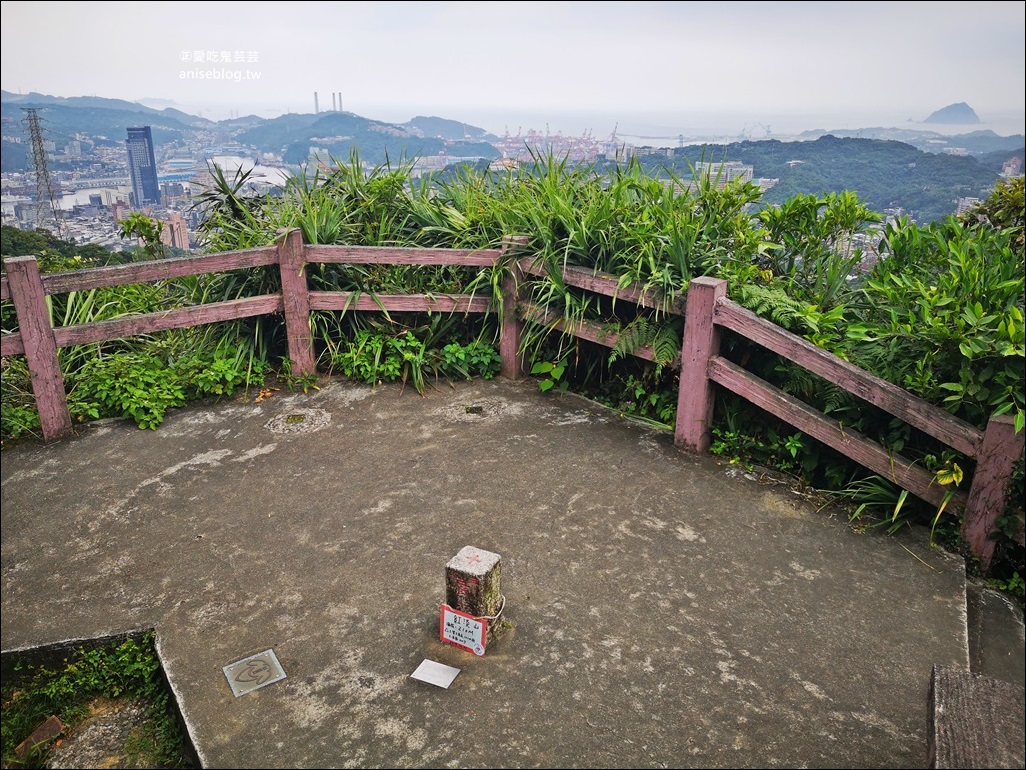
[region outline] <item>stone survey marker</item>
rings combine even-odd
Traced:
[[[445,602],[440,609],[440,640],[480,656],[484,655],[490,635],[489,621],[496,621],[504,608],[504,598],[500,592],[501,570],[501,557],[497,554],[467,545],[447,563],[445,573]]]

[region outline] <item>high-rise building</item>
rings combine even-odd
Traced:
[[[160,198],[151,130],[150,126],[127,128],[127,140],[128,162],[134,197],[134,205],[139,208],[149,204],[159,204]]]

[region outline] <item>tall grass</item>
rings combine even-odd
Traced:
[[[920,227],[899,220],[876,235],[881,257],[867,277],[855,272],[865,254],[854,244],[881,219],[850,193],[796,196],[779,206],[763,206],[758,186],[699,174],[687,180],[670,171],[649,174],[637,163],[580,165],[550,154],[535,154],[515,170],[496,173],[468,168],[415,179],[408,161],[367,167],[354,152],[349,158],[293,175],[278,195],[248,197],[246,173],[229,178],[214,169],[214,185],[197,202],[206,214],[202,229],[208,250],[220,251],[272,244],[283,229],[300,228],[307,243],[497,249],[505,236],[526,236],[526,252],[542,270],[525,278],[520,294],[570,330],[589,321],[619,333],[613,351],[582,343],[554,323],[528,320],[521,343],[529,362],[542,362],[568,382],[646,419],[672,423],[675,379],[665,365],[680,348],[681,319],[670,312],[696,275],[726,278],[730,297],[752,310],[981,427],[992,414],[1011,413],[1021,429],[1026,411],[1024,399],[1022,184],[1005,186],[982,209],[984,220],[951,221]],[[498,325],[452,314],[440,336],[437,314],[343,313],[316,312],[312,321],[320,366],[327,372],[352,359],[353,347],[383,344],[390,327],[404,354],[428,362],[428,345],[494,340]],[[961,458],[945,456],[934,444],[810,374],[745,341],[726,334],[723,352],[769,381],[896,450],[941,468]],[[310,265],[306,271],[311,288],[365,295],[388,293],[470,293],[491,298],[497,310],[508,260],[488,269],[370,265]],[[272,267],[185,280],[161,286],[75,296],[54,304],[54,316],[67,321],[277,292],[280,280]],[[284,355],[281,319],[267,318],[165,338],[160,353],[169,362],[191,346],[222,351],[225,339],[255,360],[270,362]],[[787,465],[811,480],[843,488],[851,471],[817,447],[766,424],[764,445],[790,455]],[[569,265],[613,276],[621,287],[649,291],[663,303],[648,309],[574,288],[562,276]],[[639,364],[626,354],[650,344],[659,352],[656,364]],[[750,406],[738,420],[757,431],[766,418]],[[71,370],[97,351],[63,352]],[[158,345],[153,340],[135,340],[113,347]],[[431,370],[424,367],[409,380],[422,384]]]

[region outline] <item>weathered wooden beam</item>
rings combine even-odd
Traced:
[[[262,247],[254,249],[203,255],[184,256],[118,265],[84,269],[65,273],[50,273],[43,277],[44,290],[50,295],[101,288],[150,282],[276,264],[277,254],[274,247]]]
[[[975,556],[980,559],[984,571],[989,570],[996,543],[988,536],[994,531],[996,521],[1005,511],[1007,490],[1018,458],[1023,454],[1026,435],[1022,432],[1015,434],[1014,420],[1010,414],[990,418],[977,458],[977,462],[961,527],[961,534]],[[1017,536],[1023,531],[1020,526]]]
[[[715,306],[715,322],[779,354],[844,389],[863,400],[875,405],[970,457],[975,457],[983,438],[983,433],[964,421],[889,382],[869,373],[789,332],[724,298]]]
[[[503,278],[501,290],[502,298],[500,325],[500,341],[499,346],[501,362],[500,376],[514,380],[524,375],[524,357],[521,349],[523,324],[517,313],[517,307],[521,299],[521,288],[524,278],[524,267],[528,259],[515,257],[516,250],[525,247],[529,240],[526,236],[512,236],[504,239],[502,249],[502,261],[508,260],[508,271]]]
[[[351,310],[362,311],[419,312],[425,311],[473,313],[488,313],[492,308],[492,301],[490,297],[474,297],[469,295],[423,294],[396,295],[348,292],[311,291],[310,296],[310,310],[340,311]]]
[[[597,323],[586,321],[567,322],[561,316],[545,310],[536,304],[528,302],[522,302],[520,306],[520,315],[525,321],[550,327],[552,329],[611,348],[615,346],[619,338],[619,334],[609,330]],[[654,349],[650,346],[642,346],[630,353],[635,357],[655,362],[656,355]],[[675,360],[669,365],[672,369],[678,364]]]
[[[616,275],[575,265],[566,265],[562,270],[563,280],[569,285],[613,298],[644,307],[680,315],[684,314],[686,306],[686,297],[678,296],[672,303],[666,303],[662,296],[653,291],[646,291],[634,286],[619,287],[619,279]],[[525,273],[541,277],[549,275],[549,270],[537,260],[529,260],[524,267]]]
[[[31,384],[39,415],[44,441],[52,441],[73,433],[71,418],[66,397],[64,380],[60,368],[55,339],[37,260],[33,256],[9,257],[5,262],[22,343],[29,368]]]
[[[726,296],[726,281],[701,276],[689,282],[680,364],[681,368],[674,440],[676,447],[693,452],[706,452],[710,446],[714,404],[714,390],[707,374],[708,362],[719,353],[720,333],[714,321],[714,310],[717,302]]]
[[[180,328],[195,326],[281,312],[282,308],[282,299],[279,293],[176,309],[168,311],[57,328],[54,333],[58,347],[87,344]]]
[[[709,361],[708,372],[709,378],[809,435],[930,503],[940,506],[950,490],[935,483],[933,475],[911,460],[889,451],[879,444],[827,417],[819,411],[784,392],[726,359],[715,357]],[[965,493],[955,493],[947,505],[947,510],[954,513],[965,507]]]
[[[306,245],[304,249],[306,262],[315,263],[435,265],[470,266],[484,267],[492,266],[501,255],[500,249],[485,249],[475,250],[409,247],[365,246],[333,245]]]
[[[306,267],[302,234],[299,230],[292,230],[281,235],[276,244],[280,271],[283,309],[285,318],[288,349],[293,374],[303,376],[316,373],[316,365],[310,321],[310,298],[307,284]]]
[[[20,332],[14,332],[0,335],[0,356],[6,356],[24,354],[25,350],[22,340]]]

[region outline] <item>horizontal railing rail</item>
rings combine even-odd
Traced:
[[[1014,421],[1010,415],[992,416],[984,432],[918,397],[855,366],[735,304],[726,297],[726,282],[707,277],[695,279],[689,284],[675,440],[680,448],[705,452],[710,446],[714,403],[712,383],[728,389],[927,502],[962,512],[961,534],[987,569],[994,554],[995,542],[990,536],[1005,510],[1005,498],[1016,461],[1023,454],[1025,435],[1014,431]],[[877,406],[977,462],[968,494],[943,488],[929,472],[912,461],[859,434],[719,355],[720,327],[745,337],[818,375],[864,401]],[[1021,521],[1015,538],[1022,544],[1023,528]]]
[[[61,347],[99,342],[165,330],[272,314],[283,314],[293,373],[303,375],[317,371],[309,315],[314,311],[500,313],[501,376],[516,378],[524,373],[521,343],[524,323],[537,324],[612,348],[618,343],[619,333],[596,322],[569,320],[530,301],[522,290],[528,276],[548,276],[551,269],[535,258],[509,251],[526,243],[526,238],[505,239],[502,248],[481,250],[320,245],[304,245],[299,231],[284,232],[274,246],[42,275],[34,256],[5,259],[8,274],[0,280],[0,299],[13,301],[19,329],[0,338],[0,355],[26,355],[44,439],[50,442],[73,431],[56,350]],[[710,444],[715,385],[731,391],[928,502],[963,512],[962,534],[986,568],[993,554],[994,542],[990,537],[1004,508],[1004,498],[1015,463],[1023,451],[1023,433],[1015,434],[1010,417],[993,417],[984,432],[896,386],[844,361],[726,299],[725,282],[710,278],[694,278],[686,295],[670,299],[638,286],[621,286],[619,277],[567,264],[558,273],[566,285],[660,312],[685,316],[681,356],[670,365],[681,370],[674,441],[680,449],[705,452]],[[720,328],[742,336],[803,367],[973,459],[977,462],[969,492],[948,494],[924,468],[848,428],[719,355]],[[51,295],[277,265],[282,289],[274,293],[64,327],[52,327],[45,298]],[[458,294],[379,294],[309,289],[306,264],[344,264],[441,265],[487,268],[501,264],[507,268],[499,297]],[[646,345],[630,353],[644,360],[655,361],[655,351]]]

